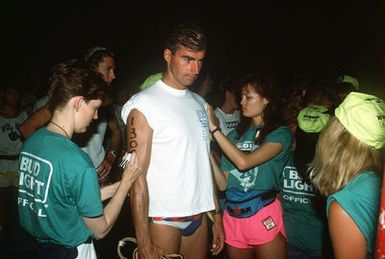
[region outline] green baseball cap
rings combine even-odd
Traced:
[[[351,92],[335,110],[335,114],[338,119],[349,132],[355,137],[366,144],[380,150],[385,146],[385,102],[376,96],[357,92]]]
[[[163,74],[164,73],[156,73],[154,74],[153,74],[147,77],[143,83],[141,84],[140,89],[140,90],[144,90],[151,86],[156,82],[162,78]]]
[[[342,75],[338,78],[337,83],[350,83],[357,91],[359,88],[359,81],[355,78],[349,75]]]
[[[300,111],[297,117],[298,125],[304,132],[311,133],[317,133],[321,131],[328,122],[330,118],[330,115],[326,113],[328,109],[322,106],[314,105],[309,105]]]

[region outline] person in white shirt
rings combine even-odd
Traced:
[[[224,135],[227,135],[231,131],[236,128],[240,120],[240,113],[236,95],[236,81],[233,79],[229,79],[221,85],[222,99],[220,105],[216,107],[214,111],[219,123],[220,128]]]
[[[159,258],[160,255],[174,253],[181,254],[186,258],[207,258],[207,223],[206,212],[219,209],[218,203],[214,193],[214,188],[209,158],[210,146],[208,120],[206,109],[206,103],[203,98],[187,89],[198,77],[206,52],[206,38],[199,27],[189,24],[181,24],[172,29],[166,41],[163,56],[166,63],[166,69],[162,78],[145,90],[133,96],[124,106],[122,110],[122,118],[127,124],[127,145],[129,150],[137,152],[141,160],[141,165],[145,173],[138,180],[134,186],[130,196],[131,206],[140,258]],[[223,249],[224,243],[223,227],[220,212],[214,215],[212,254],[216,255]]]

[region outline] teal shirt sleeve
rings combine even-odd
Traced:
[[[278,155],[277,159],[282,159],[285,153],[286,155],[288,151],[291,150],[292,138],[292,134],[290,129],[286,126],[280,126],[269,134],[267,136],[264,142],[267,143],[265,142],[281,143],[283,146],[283,151],[282,153]],[[284,158],[287,159],[287,157]]]

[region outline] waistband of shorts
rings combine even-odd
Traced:
[[[254,200],[252,199],[259,198],[262,202],[262,206],[256,211],[253,214],[257,213],[259,210],[273,203],[276,199],[277,192],[275,191],[270,191],[262,194],[258,197],[252,197],[254,198],[247,200],[249,201]],[[233,209],[227,206],[226,205],[226,210],[228,210],[232,216],[238,217],[244,217],[241,215],[246,215],[252,213],[252,207],[250,206],[239,209]]]
[[[160,221],[164,220],[165,221],[182,222],[186,222],[199,220],[201,219],[203,214],[201,212],[200,214],[192,215],[193,216],[175,217],[150,217],[149,219],[153,221]]]
[[[277,193],[276,191],[271,191],[266,193],[265,193],[261,195],[261,197],[262,201],[274,198],[276,197]],[[273,199],[272,203],[274,201]],[[269,204],[265,205],[266,206]]]

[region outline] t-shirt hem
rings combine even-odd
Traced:
[[[149,213],[149,217],[183,217],[195,215],[203,213],[214,210],[215,208],[215,206],[212,206],[192,211],[188,211],[184,210],[179,212],[174,212],[170,213],[170,211],[166,211],[154,212]]]

